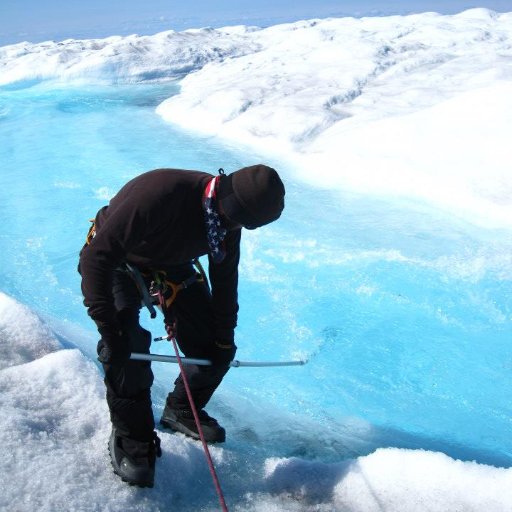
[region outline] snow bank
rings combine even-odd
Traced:
[[[290,496],[311,505],[297,510],[333,510],[356,512],[409,511],[479,512],[483,510],[506,511],[512,502],[512,471],[453,460],[443,454],[416,450],[380,449],[371,455],[342,463],[329,465],[295,459],[281,460],[269,459],[265,466],[266,479],[271,489],[283,495],[285,491]],[[311,503],[325,503],[325,508],[312,508]]]
[[[0,291],[0,369],[13,365],[18,365],[36,359],[61,348],[60,344],[51,331],[30,309],[15,301]]]
[[[163,79],[171,79],[201,68],[207,63],[213,61],[222,61],[228,57],[233,57],[257,50],[258,44],[247,38],[252,29],[244,27],[232,27],[224,29],[193,29],[180,32],[169,31],[150,36],[131,35],[126,37],[114,36],[105,39],[52,41],[34,44],[26,42],[0,47],[0,85],[49,79],[65,80],[78,80],[108,82],[133,82]]]
[[[498,15],[482,8],[453,16],[426,14],[403,17],[319,20],[272,27],[258,33],[263,46],[261,51],[207,66],[183,79],[181,93],[162,103],[157,110],[166,120],[199,132],[223,137],[287,159],[308,183],[332,189],[338,188],[429,203],[476,223],[488,226],[512,226],[512,178],[509,171],[512,149],[507,140],[512,117],[512,14]]]

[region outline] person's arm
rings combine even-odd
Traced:
[[[228,342],[233,343],[234,339],[234,331],[237,324],[238,308],[238,267],[240,256],[240,247],[241,229],[228,232],[225,241],[226,256],[221,263],[215,264],[209,256],[209,273],[212,291],[212,300],[215,319],[215,331],[216,337],[219,342]]]
[[[80,257],[80,271],[82,278],[82,291],[84,298],[84,303],[88,309],[88,313],[97,325],[100,335],[106,339],[119,335],[119,325],[112,292],[112,272],[125,261],[126,257],[130,250],[143,240],[152,222],[148,208],[143,205],[139,208],[133,195],[108,207],[108,214],[102,221],[91,243],[82,250]]]

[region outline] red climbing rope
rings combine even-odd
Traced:
[[[221,507],[223,512],[228,512],[226,504],[216,471],[206,442],[204,436],[196,407],[192,395],[180,356],[175,338],[171,338],[179,365],[184,385],[194,418],[203,447],[207,461],[219,499]]]
[[[228,512],[228,510],[219,481],[204,435],[199,418],[198,414],[189,385],[182,360],[178,348],[177,343],[172,330],[168,330],[169,335],[168,338],[172,343],[174,348],[188,399],[203,447],[207,461],[212,477],[219,499],[220,504],[223,512]],[[166,303],[161,289],[158,289],[157,294],[160,305],[165,319]]]

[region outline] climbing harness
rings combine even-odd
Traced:
[[[183,281],[177,283],[168,279],[165,271],[159,270],[147,272],[142,272],[135,266],[129,263],[125,263],[125,267],[119,269],[126,271],[131,277],[135,283],[140,294],[143,303],[148,310],[152,319],[156,317],[155,305],[161,306],[157,294],[162,293],[165,300],[165,306],[168,311],[171,307],[180,291],[187,288],[195,283],[204,283],[208,290],[210,290],[206,274],[199,260],[196,259],[191,262],[198,269],[195,273]],[[162,341],[156,339],[153,341]]]
[[[150,296],[157,296],[160,291],[165,299],[165,306],[168,310],[174,302],[177,296],[180,291],[187,288],[196,282],[201,283],[204,281],[204,277],[202,273],[198,272],[195,273],[188,278],[181,282],[177,283],[168,279],[165,271],[154,271],[152,274],[152,280],[149,292]]]
[[[157,313],[154,307],[153,302],[148,289],[140,272],[136,267],[128,263],[124,263],[129,274],[134,281],[141,296],[143,304],[146,306],[149,312],[152,319],[156,318]]]

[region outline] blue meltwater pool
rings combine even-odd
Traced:
[[[0,89],[0,290],[26,304],[49,322],[62,338],[93,358],[97,333],[83,306],[76,264],[90,219],[130,177],[157,167],[198,169],[215,173],[220,166],[229,172],[261,160],[279,169],[287,186],[286,209],[281,221],[259,230],[243,233],[237,358],[244,360],[308,359],[306,366],[280,369],[233,369],[210,405],[243,450],[330,461],[366,454],[383,445],[442,451],[453,457],[504,466],[512,464],[512,233],[479,229],[424,206],[309,188],[297,180],[293,168],[269,158],[222,145],[219,141],[183,132],[159,119],[154,107],[177,90],[175,83],[107,86],[24,83]],[[175,365],[155,364],[154,407],[160,407],[178,371]],[[155,335],[162,335],[161,321],[142,318]],[[153,352],[171,353],[170,346],[155,344]],[[279,431],[290,431],[285,447]]]

